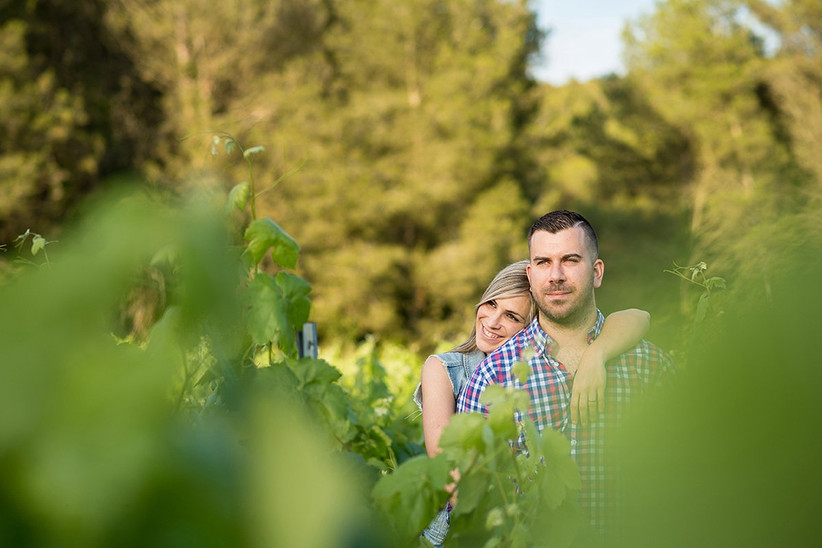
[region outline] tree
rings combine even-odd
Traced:
[[[28,223],[39,220],[41,224],[60,218],[81,189],[95,177],[102,148],[100,137],[85,129],[88,120],[83,98],[60,85],[53,70],[32,59],[26,50],[26,33],[31,29],[23,20],[12,19],[0,26],[0,99],[4,106],[0,115],[0,131],[4,136],[0,147],[0,240],[9,241],[29,227]]]
[[[697,170],[690,184],[691,226],[695,256],[730,274],[730,278],[751,277],[758,280],[766,297],[769,290],[767,272],[759,267],[774,250],[789,246],[796,235],[788,220],[801,205],[801,193],[797,190],[807,183],[807,177],[795,163],[789,143],[781,138],[773,102],[769,100],[764,85],[768,64],[761,39],[746,25],[738,2],[718,0],[671,0],[626,30],[627,58],[630,75],[658,112],[688,138],[695,153]]]
[[[519,130],[530,115],[532,82],[525,73],[526,60],[535,49],[534,17],[524,2],[415,0],[411,2],[368,1],[324,2],[326,27],[318,47],[286,62],[259,81],[254,97],[256,123],[249,139],[275,148],[277,159],[264,169],[271,181],[305,161],[305,166],[261,201],[311,252],[304,255],[301,267],[317,289],[314,302],[317,322],[324,328],[359,336],[372,331],[416,336],[424,318],[456,318],[461,329],[471,303],[494,273],[505,263],[524,256],[524,167],[529,154],[519,139]],[[498,224],[496,231],[484,224],[481,234],[468,234],[483,216]],[[456,282],[435,272],[465,273],[466,278]]]
[[[778,123],[784,126],[783,140],[789,142],[798,165],[812,175],[815,181],[806,196],[809,210],[818,210],[819,202],[822,197],[822,157],[819,153],[819,144],[822,140],[822,6],[817,2],[796,0],[784,2],[777,6],[762,1],[752,0],[746,3],[761,23],[776,35],[778,45],[764,74],[768,94],[778,115]],[[810,227],[820,236],[819,224]],[[813,222],[814,214],[807,219]]]
[[[71,213],[73,205],[100,185],[102,180],[111,174],[141,166],[153,153],[152,128],[157,124],[156,89],[135,75],[132,64],[121,48],[121,37],[112,35],[104,20],[104,4],[102,0],[75,2],[68,0],[35,0],[28,2],[10,2],[0,6],[3,48],[0,70],[4,108],[0,120],[5,139],[0,147],[4,189],[0,214],[0,238],[7,241],[30,226],[38,231],[57,230]]]
[[[170,181],[189,173],[192,167],[202,168],[211,136],[217,131],[228,131],[239,136],[255,119],[253,108],[249,109],[251,89],[257,79],[264,80],[269,72],[278,69],[288,59],[313,48],[323,23],[319,0],[297,2],[290,0],[212,3],[204,0],[157,0],[138,2],[116,0],[108,3],[106,22],[124,41],[124,45],[142,78],[153,83],[161,92],[165,120],[156,137],[159,148],[156,160],[160,160],[164,171],[152,170],[154,177]]]

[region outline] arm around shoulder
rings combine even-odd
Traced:
[[[644,310],[632,308],[615,312],[607,316],[598,337],[590,346],[588,350],[599,354],[604,362],[613,359],[637,345],[647,333],[650,327],[650,314]]]

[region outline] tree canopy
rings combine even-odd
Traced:
[[[659,294],[672,289],[660,272],[672,263],[705,260],[729,278],[757,278],[767,296],[767,262],[773,253],[822,235],[820,218],[822,113],[821,7],[811,0],[666,0],[624,29],[627,74],[553,87],[533,80],[528,68],[546,37],[526,0],[413,0],[399,4],[385,0],[286,0],[212,3],[202,0],[133,2],[106,0],[83,2],[33,0],[0,4],[0,94],[4,139],[0,146],[0,237],[7,246],[26,228],[57,236],[77,205],[96,190],[117,184],[125,173],[140,173],[147,190],[176,193],[209,179],[222,194],[245,177],[242,157],[210,154],[213,135],[230,135],[246,147],[265,147],[254,159],[260,213],[276,219],[303,247],[298,270],[313,285],[313,317],[324,336],[359,339],[372,334],[429,347],[442,340],[456,341],[467,332],[473,304],[498,268],[526,256],[525,233],[532,220],[559,206],[581,210],[599,227],[611,282],[598,293],[603,309],[636,306],[654,309]]]

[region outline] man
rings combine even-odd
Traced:
[[[613,487],[614,471],[606,452],[608,434],[620,421],[627,404],[674,370],[671,360],[656,347],[644,340],[634,348],[608,363],[605,402],[589,401],[589,407],[604,410],[586,424],[570,421],[570,406],[574,377],[582,352],[599,334],[604,318],[596,306],[594,292],[603,283],[604,263],[598,256],[597,235],[586,219],[578,213],[562,210],[548,213],[534,223],[529,232],[530,261],[527,272],[532,294],[538,306],[538,315],[533,322],[487,357],[476,370],[458,399],[456,412],[488,411],[479,400],[486,385],[495,384],[523,387],[511,373],[511,367],[527,355],[532,372],[524,387],[530,394],[528,414],[540,431],[547,427],[562,431],[571,440],[572,454],[579,466],[582,483],[580,502],[592,526],[601,533],[612,530],[608,522],[615,504]]]

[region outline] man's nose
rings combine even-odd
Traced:
[[[564,269],[561,262],[557,262],[550,265],[549,276],[549,281],[554,283],[561,282],[565,280]]]

